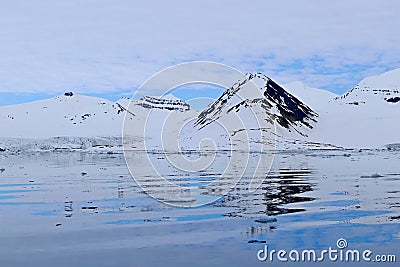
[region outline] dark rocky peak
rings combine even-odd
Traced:
[[[265,75],[261,73],[247,73],[242,80],[240,80],[227,89],[219,98],[200,113],[195,124],[202,128],[230,112],[238,111],[240,107],[247,108],[257,105],[265,110],[265,120],[272,122],[274,121],[291,132],[292,129],[303,135],[303,132],[297,128],[303,126],[312,129],[314,124],[317,120],[318,114],[305,104],[289,93],[282,87]],[[251,82],[257,86],[256,91],[254,86],[246,86]],[[254,90],[251,92],[244,92],[240,90]],[[233,98],[239,94],[242,96]]]

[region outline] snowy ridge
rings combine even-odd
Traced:
[[[358,105],[363,105],[368,103],[372,105],[379,105],[400,103],[400,69],[396,69],[377,76],[374,76],[363,79],[362,81],[353,88],[341,96],[337,97],[333,100],[343,104]]]
[[[315,141],[334,144],[346,147],[356,148],[383,147],[388,144],[400,143],[400,137],[399,135],[400,127],[397,122],[400,115],[400,102],[395,100],[400,100],[399,88],[400,84],[400,68],[381,75],[365,78],[353,88],[341,96],[336,97],[327,104],[320,114],[321,120],[315,132],[310,137]]]

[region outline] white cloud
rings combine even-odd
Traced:
[[[258,70],[282,82],[301,80],[315,87],[332,88],[332,83],[345,87],[353,85],[366,74],[377,74],[388,69],[400,67],[399,54],[400,2],[394,0],[314,1],[283,0],[279,1],[181,1],[79,0],[59,1],[47,0],[25,1],[18,0],[0,2],[0,92],[57,92],[69,89],[81,92],[106,92],[137,87],[154,73],[173,64],[193,60],[212,60],[231,65],[244,72]],[[302,62],[302,68],[296,70],[294,62]],[[365,67],[351,68],[355,65]],[[320,60],[316,65],[315,58]]]

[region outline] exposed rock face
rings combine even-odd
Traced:
[[[183,101],[179,99],[167,99],[159,98],[148,96],[144,96],[138,104],[139,105],[145,108],[153,109],[151,108],[162,109],[171,110],[186,111],[190,110],[190,105]]]
[[[385,98],[386,101],[390,103],[398,103],[400,101],[400,97],[393,97],[391,98]]]
[[[256,105],[264,109],[266,115],[265,119],[271,123],[275,122],[279,125],[290,130],[294,130],[304,136],[303,131],[298,128],[304,126],[310,129],[313,128],[313,124],[317,121],[318,114],[305,104],[289,93],[275,82],[266,76],[260,73],[255,74],[248,74],[241,80],[225,91],[223,95],[199,114],[196,124],[203,127],[220,118],[226,114],[237,111],[241,108],[245,108]],[[251,97],[251,93],[247,94],[247,98],[237,101],[231,100],[242,90],[252,90],[246,86],[251,82],[258,85],[261,93],[255,92],[254,97]]]

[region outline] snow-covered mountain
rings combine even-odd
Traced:
[[[168,95],[162,98],[150,97],[145,97],[139,100],[134,100],[127,98],[122,98],[116,102],[100,98],[75,94],[70,92],[54,97],[54,98],[16,105],[4,106],[0,107],[0,148],[36,149],[69,148],[77,149],[81,148],[86,149],[93,147],[110,147],[121,146],[121,142],[123,125],[126,114],[134,118],[136,123],[145,120],[148,110],[152,110],[154,114],[179,114],[188,113],[193,115],[189,105],[183,101]]]
[[[387,144],[396,143],[400,143],[400,125],[397,123],[400,115],[400,102],[395,100],[400,99],[399,87],[400,85],[400,68],[381,75],[365,78],[352,89],[342,95],[330,100],[320,112],[320,122],[313,133],[310,136],[311,139],[319,142],[329,143],[346,147],[381,147]]]
[[[128,105],[133,101],[133,106],[136,106],[135,112],[140,117],[143,109],[157,109],[169,111],[189,111],[191,106],[179,99],[171,99],[171,95],[161,99],[147,96],[139,100],[132,100],[128,98],[123,98],[116,102],[112,102],[105,99],[75,94],[70,92],[54,97],[54,98],[16,105],[4,106],[0,107],[0,124],[2,125],[0,133],[0,137],[31,138],[45,138],[67,136],[80,137],[121,136],[122,132],[122,125]]]
[[[353,88],[344,94],[335,98],[334,101],[344,104],[355,105],[372,105],[377,107],[381,106],[384,107],[388,104],[390,106],[397,103],[400,104],[400,69],[396,69],[377,76],[369,77],[364,79],[358,84]]]
[[[261,110],[265,122],[271,124],[275,123],[279,126],[288,130],[289,132],[294,131],[302,135],[306,135],[304,128],[312,129],[317,120],[318,114],[305,104],[289,93],[270,78],[260,73],[246,74],[244,78],[236,83],[222,94],[218,99],[199,114],[196,124],[204,127],[214,121],[219,120],[224,116],[228,116],[232,113],[236,113],[243,109],[251,108],[253,110],[256,108]],[[262,123],[261,125],[257,127],[262,127]]]
[[[51,143],[57,143],[56,148],[66,142],[76,147],[98,146],[113,138],[109,146],[120,145],[125,120],[125,130],[135,141],[146,139],[148,145],[155,147],[162,141],[173,150],[178,139],[180,148],[191,149],[198,146],[199,142],[215,135],[214,147],[225,149],[228,143],[236,145],[247,142],[256,144],[269,141],[252,132],[276,133],[280,142],[286,143],[285,148],[290,148],[294,144],[309,147],[309,144],[329,144],[341,147],[381,147],[388,144],[400,143],[400,127],[397,122],[400,115],[400,68],[380,75],[364,79],[351,90],[340,96],[296,82],[281,86],[261,73],[247,74],[240,80],[235,83],[210,105],[200,112],[193,111],[187,103],[171,95],[160,97],[146,96],[139,100],[124,98],[114,102],[99,98],[74,94],[69,92],[49,99],[23,104],[0,107],[0,149],[24,143],[24,147],[30,147],[30,143],[41,144],[40,140],[47,140],[45,146],[36,146],[49,148]]]
[[[79,95],[69,92],[50,99],[36,101],[24,104],[5,106],[0,107],[0,125],[2,125],[0,132],[0,137],[29,138],[46,138],[62,136],[90,137],[95,136],[121,136],[121,126],[124,116],[124,111],[115,103],[101,98]]]

